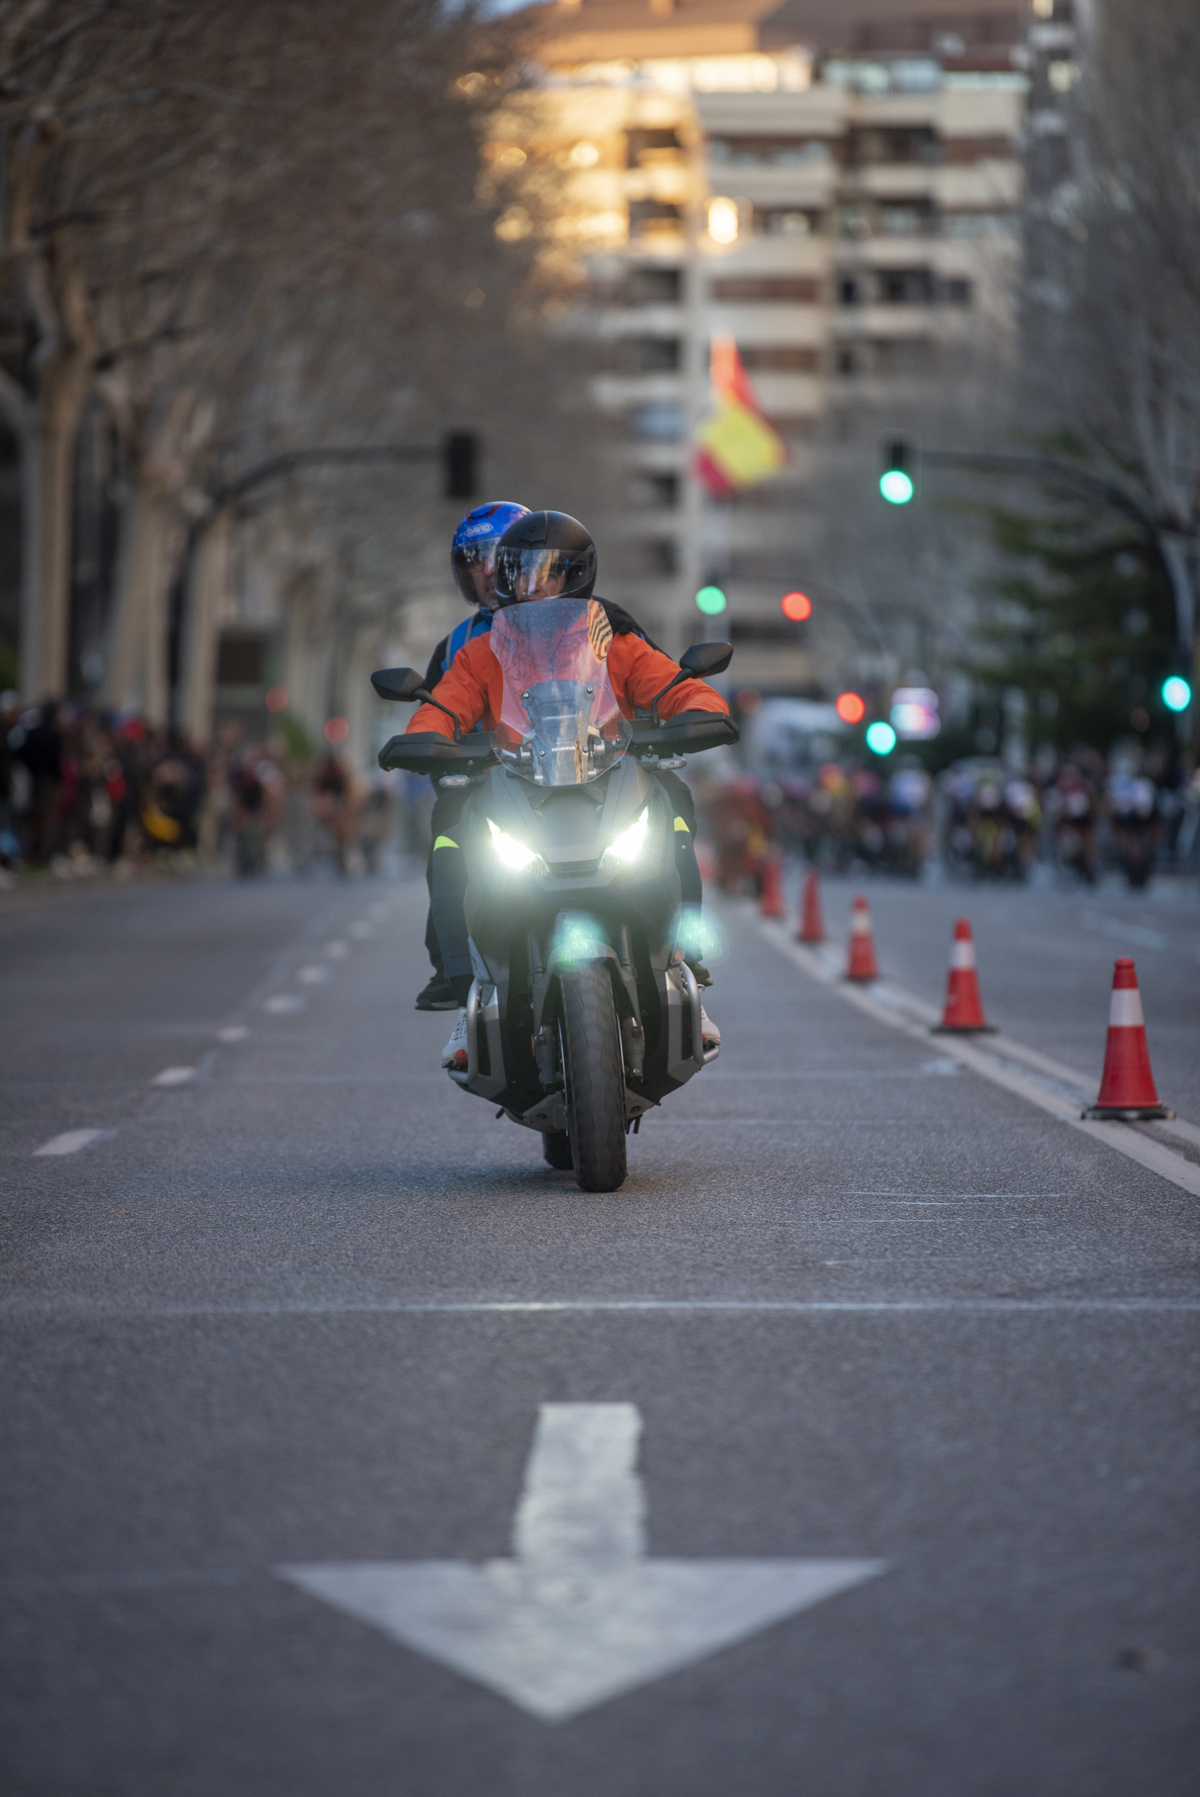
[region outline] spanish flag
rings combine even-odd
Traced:
[[[711,346],[711,379],[716,403],[714,411],[700,428],[693,463],[695,473],[714,496],[724,497],[760,482],[779,469],[787,459],[785,444],[763,413],[732,339],[716,339]]]

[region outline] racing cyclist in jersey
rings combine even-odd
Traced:
[[[426,687],[433,691],[467,643],[489,632],[496,604],[495,553],[500,538],[512,523],[528,514],[528,508],[514,502],[487,502],[472,509],[459,523],[453,536],[450,559],[455,581],[464,600],[476,609],[436,645],[425,676]],[[424,940],[434,972],[417,997],[416,1009],[431,1011],[458,1009],[453,988],[446,975],[431,906],[427,916]],[[460,791],[440,792],[436,778],[432,781],[435,799],[431,822],[431,843],[426,872],[427,885],[432,890],[433,849],[438,842],[451,839],[467,794]]]
[[[591,598],[596,574],[596,550],[590,535],[578,521],[560,512],[543,512],[524,515],[505,532],[496,554],[496,593],[500,607],[555,597]],[[446,835],[435,837],[431,891],[434,922],[458,1010],[455,1028],[441,1058],[443,1067],[466,1066],[466,999],[474,976],[464,912],[466,861],[457,842]],[[678,673],[678,666],[648,640],[621,606],[599,599],[614,633],[607,662],[615,696],[626,716],[649,704]],[[500,666],[485,636],[467,643],[441,682],[438,701],[452,712],[463,729],[493,729],[500,713],[503,685]],[[676,828],[676,854],[683,905],[699,910],[702,889],[694,850],[694,809],[688,789],[672,775],[655,774],[672,798]],[[659,703],[663,719],[685,710],[728,712],[724,699],[705,682],[691,678],[678,684]],[[444,712],[423,704],[412,717],[405,734],[431,732],[452,737],[454,725]],[[702,1010],[702,1034],[706,1048],[720,1043],[720,1031]]]

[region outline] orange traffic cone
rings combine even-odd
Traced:
[[[814,871],[810,871],[804,879],[801,918],[797,941],[808,944],[818,944],[824,941],[825,937],[820,900],[818,877]]]
[[[847,980],[866,982],[876,980],[879,976],[873,941],[868,902],[864,895],[857,895],[853,901],[853,914],[846,976]]]
[[[955,925],[952,943],[944,1011],[941,1023],[934,1027],[933,1033],[994,1033],[984,1014],[980,995],[971,927],[967,919],[961,917]]]
[[[1085,1118],[1127,1120],[1170,1118],[1174,1115],[1159,1100],[1151,1068],[1142,1007],[1133,959],[1120,957],[1115,962],[1104,1065],[1097,1102],[1082,1113]]]
[[[776,852],[770,852],[764,862],[760,902],[760,913],[764,918],[781,919],[785,914],[782,873],[782,857]]]

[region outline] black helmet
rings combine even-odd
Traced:
[[[546,597],[591,597],[596,577],[596,552],[594,542],[585,527],[575,518],[557,511],[532,512],[514,522],[504,533],[497,548],[495,584],[500,606]]]

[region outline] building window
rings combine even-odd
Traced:
[[[672,472],[644,471],[631,486],[631,497],[634,505],[641,509],[673,509],[677,507],[679,498],[679,476]]]
[[[629,206],[629,227],[631,236],[640,237],[663,232],[677,233],[682,228],[682,207],[672,203],[651,199],[632,201]]]
[[[860,289],[858,280],[853,277],[841,277],[838,282],[838,303],[842,306],[853,306],[858,304],[860,299]]]
[[[640,557],[645,571],[652,574],[672,574],[677,571],[679,563],[678,548],[674,538],[651,539],[642,545]]]
[[[1013,215],[1006,213],[961,211],[942,215],[941,229],[944,235],[954,237],[972,237],[989,235],[1002,230],[1011,230],[1014,222]]]
[[[630,130],[626,137],[626,165],[631,168],[678,163],[683,159],[684,151],[677,132],[672,129],[643,128]]]
[[[838,208],[835,217],[837,234],[845,238],[860,239],[870,235],[873,227],[873,216],[870,208],[862,205],[851,205]]]
[[[855,166],[902,164],[935,165],[941,162],[941,144],[937,133],[930,127],[864,128],[851,133],[848,146],[849,161]]]
[[[674,372],[679,369],[681,345],[678,338],[648,337],[634,337],[626,340],[625,353],[627,366],[631,372]]]
[[[971,280],[964,278],[948,278],[941,283],[941,296],[944,303],[951,305],[963,307],[971,305],[973,296],[973,286]]]
[[[648,441],[678,441],[683,433],[683,410],[677,403],[659,402],[632,407],[628,415],[630,429],[635,436]]]
[[[710,293],[713,300],[733,303],[756,302],[787,302],[814,303],[820,300],[820,283],[816,279],[791,277],[762,276],[716,279],[711,282]]]
[[[884,235],[909,237],[932,235],[936,228],[936,215],[930,205],[922,200],[881,203],[878,209],[877,222],[879,232]]]
[[[910,306],[930,304],[933,298],[934,286],[930,269],[916,269],[882,270],[877,274],[879,299],[882,304]]]
[[[749,370],[808,373],[817,371],[820,364],[820,355],[817,348],[787,345],[753,345],[739,347],[742,364]]]
[[[630,269],[627,284],[627,296],[629,305],[676,304],[680,303],[682,283],[681,270],[676,267],[639,266]]]
[[[836,360],[836,370],[840,377],[852,377],[856,374],[858,365],[855,351],[847,346],[838,350]]]
[[[772,166],[797,167],[827,164],[833,158],[828,140],[785,137],[755,137],[729,136],[709,139],[707,146],[708,156],[713,163],[729,166]]]
[[[800,237],[807,237],[816,231],[820,215],[815,212],[808,212],[792,207],[764,207],[754,206],[751,210],[751,229],[755,234]]]

